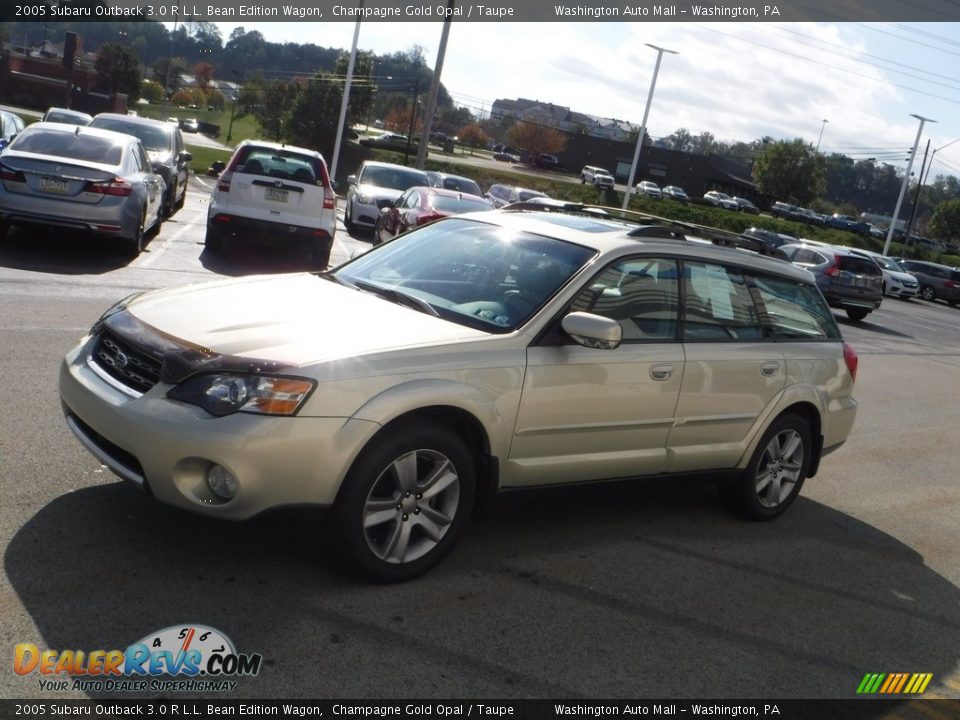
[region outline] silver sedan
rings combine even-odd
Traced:
[[[117,236],[127,241],[128,251],[135,256],[143,250],[146,233],[158,231],[162,222],[161,208],[165,185],[163,178],[155,173],[139,140],[135,137],[115,132],[58,123],[39,122],[25,129],[5,151],[0,159],[0,237],[12,225],[41,225],[83,230],[98,235]]]

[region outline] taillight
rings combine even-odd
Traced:
[[[945,280],[944,283],[945,287],[950,289],[954,289],[959,286],[958,285],[957,283],[951,280]]]
[[[217,184],[217,190],[223,192],[229,192],[232,178],[232,172],[224,172],[220,177]]]
[[[336,197],[334,193],[328,188],[324,188],[323,209],[329,209],[336,210]]]
[[[14,170],[4,165],[0,165],[0,179],[8,181],[21,182],[25,182],[25,177],[22,172]]]
[[[442,218],[446,216],[441,213],[432,213],[428,214],[420,215],[417,219],[416,225],[421,226]]]
[[[856,380],[858,365],[858,356],[854,349],[844,341],[843,346],[843,355],[846,366],[853,380]]]
[[[828,275],[832,277],[836,277],[840,276],[841,272],[839,265],[839,259],[834,257],[834,263],[824,272]]]
[[[117,177],[111,180],[99,182],[90,182],[85,186],[85,191],[110,196],[129,196],[132,192],[132,186],[122,178]]]

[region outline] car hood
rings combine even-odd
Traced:
[[[883,272],[889,275],[893,278],[899,281],[915,281],[916,277],[910,273],[897,271],[890,271],[884,269]]]
[[[358,194],[371,199],[375,200],[387,199],[394,200],[400,197],[404,191],[370,184],[363,183],[357,185]]]
[[[259,276],[153,291],[135,298],[127,307],[129,313],[162,333],[206,348],[216,353],[300,365],[399,349],[443,344],[486,337],[483,331],[459,325],[307,273],[293,275]]]

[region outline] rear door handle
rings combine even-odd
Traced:
[[[778,371],[780,366],[779,362],[768,362],[761,365],[760,371],[762,375],[767,376],[771,376],[775,375]]]
[[[655,365],[650,368],[650,376],[653,380],[660,381],[666,380],[670,378],[674,370],[674,364],[658,364],[660,365]]]

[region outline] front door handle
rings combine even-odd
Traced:
[[[663,381],[669,379],[672,375],[674,368],[674,364],[659,364],[651,367],[649,372],[652,379],[658,381]]]

